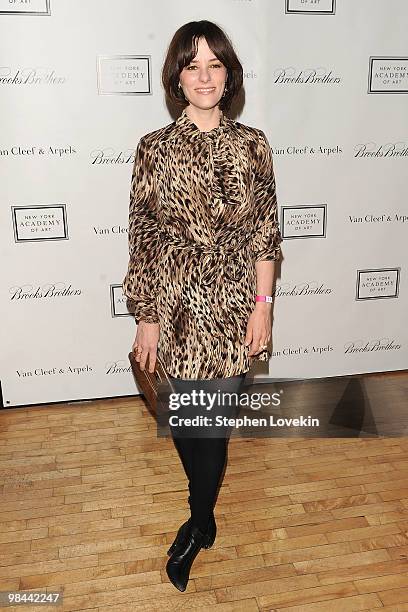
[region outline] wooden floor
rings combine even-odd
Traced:
[[[229,463],[216,508],[218,535],[213,549],[200,551],[191,570],[189,586],[185,593],[177,592],[165,573],[166,551],[180,523],[187,517],[187,487],[180,461],[171,439],[156,439],[156,425],[140,397],[15,409],[0,411],[0,473],[2,488],[0,515],[0,590],[64,590],[63,607],[15,606],[6,610],[145,611],[209,609],[219,612],[268,610],[299,612],[377,610],[392,612],[408,611],[408,438],[356,439],[232,439],[229,448]]]

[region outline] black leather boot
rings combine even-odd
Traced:
[[[216,535],[217,529],[215,519],[213,512],[212,511],[209,521],[203,545],[203,549],[208,549],[212,547],[214,543]],[[171,555],[174,551],[176,547],[186,536],[188,532],[191,522],[191,518],[190,518],[181,525],[178,531],[175,539],[173,543],[169,548],[167,552],[168,555]],[[190,505],[190,495],[188,498],[188,502]]]
[[[202,547],[205,539],[205,535],[197,526],[191,526],[185,539],[177,545],[172,555],[168,560],[166,566],[166,571],[169,578],[173,585],[180,591],[185,591],[188,583],[190,570],[194,560]]]

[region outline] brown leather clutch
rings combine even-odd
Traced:
[[[142,392],[146,401],[153,412],[157,413],[161,411],[164,412],[168,409],[167,403],[169,394],[176,391],[165,369],[161,357],[157,351],[155,369],[153,373],[148,371],[149,358],[146,362],[145,368],[142,372],[140,364],[136,359],[133,351],[128,354],[133,374],[136,380],[137,385]]]

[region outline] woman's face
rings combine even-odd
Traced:
[[[213,52],[209,47],[205,38],[201,37],[198,42],[197,54],[190,63],[181,71],[179,79],[184,95],[191,105],[201,109],[209,109],[215,107],[219,102],[224,91],[225,83],[227,76],[227,69],[215,56]]]

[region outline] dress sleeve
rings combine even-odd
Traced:
[[[283,240],[280,232],[277,211],[276,189],[273,165],[272,152],[268,141],[263,131],[257,129],[259,138],[256,148],[254,187],[254,226],[253,247],[255,255],[255,261],[266,260],[279,260],[281,256],[280,244]]]
[[[158,252],[159,244],[158,235],[157,208],[158,200],[155,182],[153,153],[142,136],[137,146],[131,181],[129,212],[128,239],[129,256],[128,269],[122,284],[122,288],[124,293],[134,305],[134,313],[137,324],[141,319],[151,324],[159,321],[157,313],[157,284]]]

